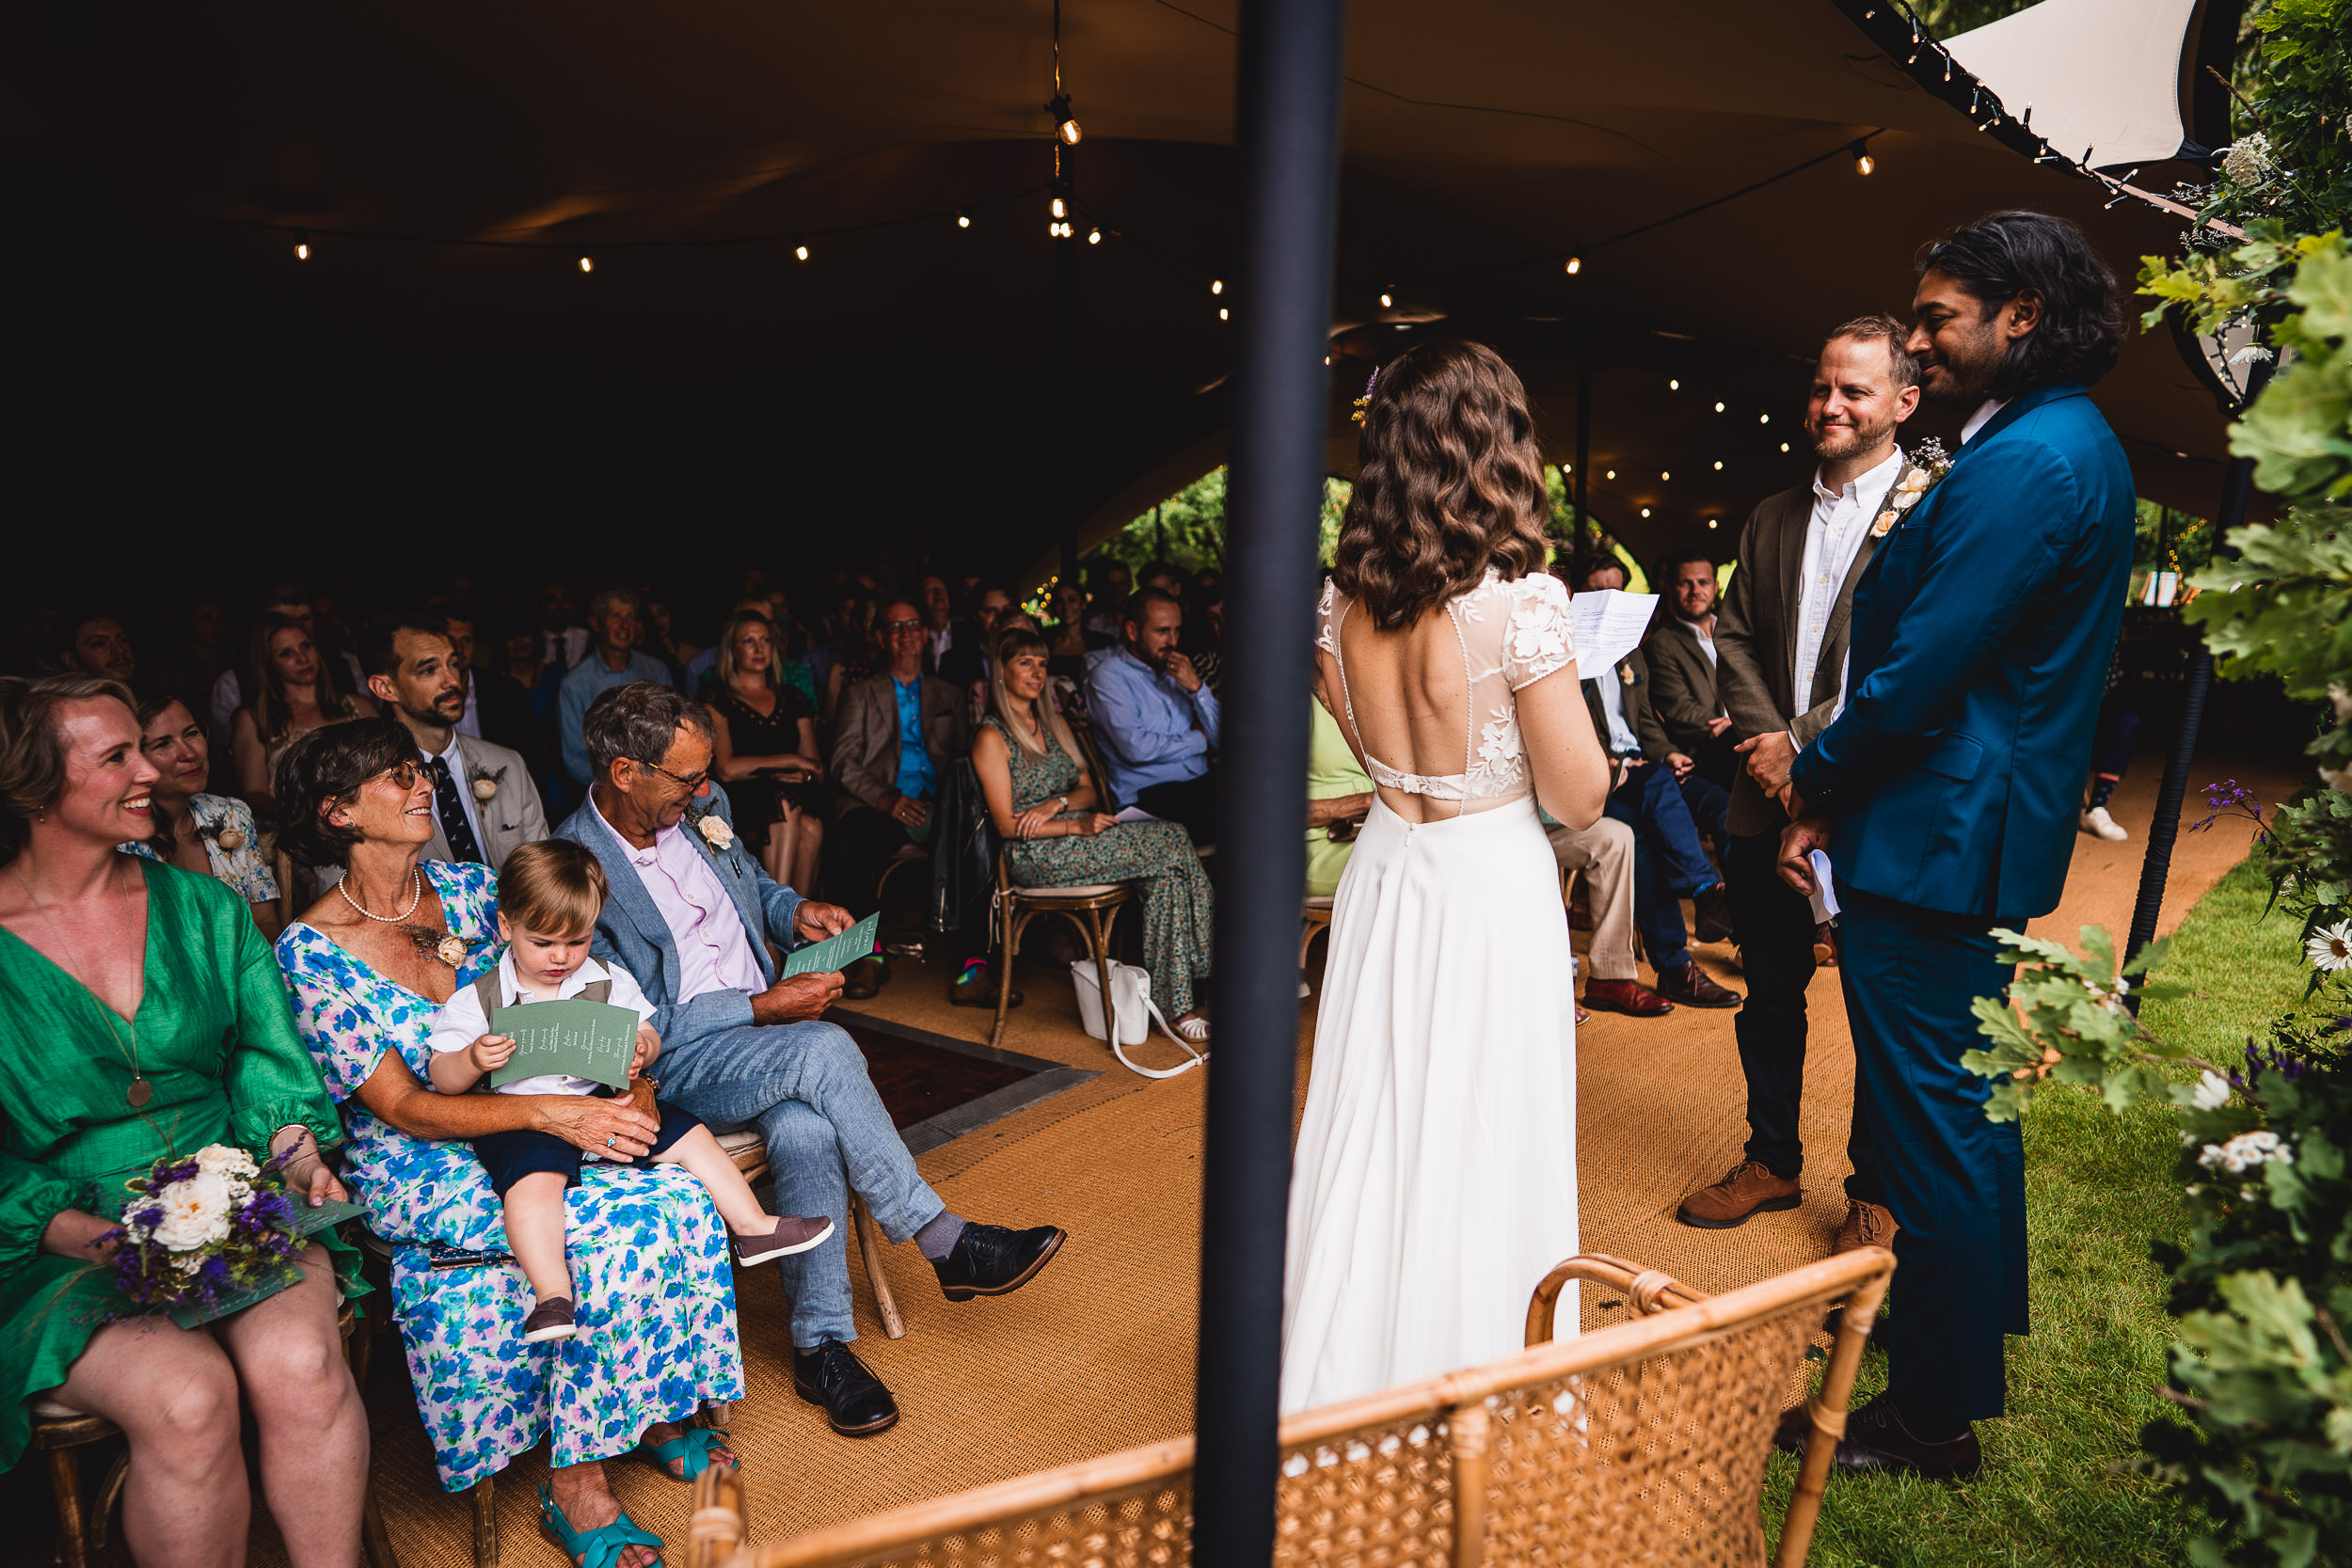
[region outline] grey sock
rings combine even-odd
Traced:
[[[964,1227],[966,1222],[952,1212],[943,1210],[941,1213],[917,1230],[913,1238],[922,1255],[929,1260],[935,1262],[944,1261],[951,1253]]]

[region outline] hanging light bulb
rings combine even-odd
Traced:
[[[583,274],[593,273],[594,265],[592,258],[586,253],[582,252],[577,258],[578,270]]]
[[[1565,262],[1565,272],[1568,275],[1573,276],[1579,274],[1581,268],[1581,257],[1572,256]]]
[[[1780,445],[1780,450],[1783,453],[1787,453],[1791,450],[1788,442],[1782,442]]]
[[[1724,463],[1720,460],[1716,460],[1713,465],[1713,468],[1717,471],[1721,471],[1724,467]]]
[[[1708,519],[1708,526],[1709,530],[1713,530],[1717,529],[1719,525],[1717,519],[1711,517]]]
[[[1866,140],[1858,140],[1851,146],[1857,174],[1867,177],[1873,173],[1875,166],[1875,159],[1869,151]]]
[[[1090,229],[1089,240],[1089,245],[1099,245],[1102,241],[1103,235],[1099,228]]]
[[[1083,133],[1071,109],[1071,101],[1067,93],[1058,93],[1045,105],[1055,120],[1055,134],[1064,145],[1075,146],[1081,141]]]
[[[1644,507],[1640,509],[1640,515],[1644,518],[1648,518],[1651,515],[1651,509],[1647,507]]]
[[[297,229],[293,233],[294,257],[299,261],[306,261],[310,259],[310,251],[307,230]]]
[[[1669,388],[1670,391],[1677,391],[1679,388],[1679,383],[1678,378],[1670,378],[1669,383]]]
[[[1382,290],[1378,296],[1380,306],[1385,309],[1391,308],[1393,304],[1392,293],[1393,285]]]
[[[1661,471],[1661,482],[1670,482],[1671,478],[1671,471]]]
[[[971,220],[966,213],[959,212],[956,217],[957,224],[960,229],[968,230],[971,226]]]
[[[1220,279],[1212,280],[1211,293],[1215,295],[1221,295],[1224,289],[1224,282]]]
[[[1229,308],[1220,307],[1218,313],[1220,322],[1230,320],[1230,311]]]
[[[1769,413],[1764,413],[1759,415],[1759,424],[1769,424],[1770,420]]]
[[[1604,479],[1613,480],[1616,477],[1616,472],[1613,468],[1605,471]]]
[[[1066,202],[1062,197],[1057,195],[1052,198],[1051,205],[1052,216],[1057,219],[1061,219],[1067,215]]]
[[[810,259],[810,248],[805,243],[796,245],[795,252],[798,261],[804,262]]]
[[[1714,411],[1720,414],[1725,411],[1725,405],[1722,401],[1717,401],[1713,405]]]

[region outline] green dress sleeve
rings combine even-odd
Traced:
[[[49,1223],[59,1213],[81,1204],[86,1185],[58,1175],[42,1164],[0,1152],[0,1279],[28,1266],[40,1252],[41,1238]]]
[[[323,1150],[339,1147],[343,1139],[341,1124],[314,1061],[294,1027],[283,974],[275,956],[242,904],[231,905],[234,930],[231,1000],[235,1014],[235,1041],[227,1064],[226,1083],[232,1137],[259,1158],[267,1156],[270,1139],[279,1128],[297,1123],[310,1129]]]

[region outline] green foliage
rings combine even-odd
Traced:
[[[1193,572],[1207,567],[1224,569],[1227,468],[1219,467],[1137,517],[1089,553],[1089,560],[1116,560],[1136,573],[1152,562],[1165,561]],[[1326,478],[1320,512],[1320,559],[1327,565],[1352,485],[1345,480]]]
[[[2237,210],[2249,216],[2272,216],[2294,230],[2313,231],[2341,224],[2352,210],[2352,0],[2255,0],[2245,20],[2257,40],[2254,55],[2243,72],[2248,100],[2241,131],[2262,135],[2268,167],[2237,193]]]
[[[2144,1099],[2160,1098],[2169,1081],[2159,1064],[2185,1058],[2144,1033],[2126,1002],[2134,978],[2162,960],[2167,943],[2153,943],[2120,974],[2112,940],[2102,927],[2087,926],[2080,930],[2085,953],[2079,957],[2058,942],[2009,930],[1996,931],[2003,959],[2019,967],[2007,999],[1978,998],[1971,1008],[1993,1047],[1963,1053],[1963,1068],[1994,1080],[1986,1114],[1994,1121],[2011,1121],[2029,1104],[2035,1089],[2047,1082],[2093,1088],[2117,1111]],[[2141,996],[2176,994],[2177,988],[2144,984]]]
[[[2192,570],[2207,563],[2213,555],[2213,527],[2210,519],[2200,517],[2144,499],[2138,502],[2134,566],[2140,569]]]

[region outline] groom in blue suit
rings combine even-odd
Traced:
[[[1789,774],[1781,875],[1810,892],[1810,850],[1829,849],[1845,920],[1840,974],[1856,1048],[1859,1104],[1879,1154],[1898,1232],[1887,1392],[1850,1418],[1837,1465],[1965,1479],[1980,1462],[1971,1421],[2005,1413],[2004,1335],[2028,1332],[2022,1145],[2017,1126],[1986,1121],[1987,1081],[1961,1067],[1962,1053],[1980,1044],[1970,1003],[2008,986],[1992,932],[2054,910],[2065,882],[2103,687],[2122,611],[2135,532],[2135,492],[2124,451],[2084,388],[2113,366],[2124,325],[2114,278],[2072,223],[2035,213],[2006,211],[1955,230],[1924,250],[1908,351],[1921,363],[1927,401],[1971,412],[1950,467],[1923,491],[1895,492],[1871,528],[1881,542],[1853,594],[1848,708],[1798,755]]]

